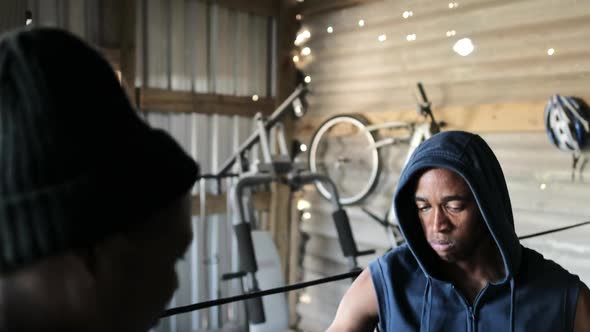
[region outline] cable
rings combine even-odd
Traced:
[[[519,237],[519,240],[522,240],[539,236],[552,233],[561,231],[581,226],[588,224],[590,224],[590,221],[585,221],[587,222],[583,222],[576,224],[572,225],[554,229],[549,230],[531,234]]]
[[[347,273],[335,275],[330,277],[322,278],[306,282],[298,283],[286,286],[260,291],[229,297],[197,303],[165,310],[161,317],[166,317],[170,316],[202,309],[214,306],[260,297],[266,296],[274,294],[287,292],[316,285],[335,281],[344,279],[357,277],[361,272],[362,270],[358,269]]]
[[[172,308],[164,311],[161,318],[189,312],[206,308],[249,299],[266,296],[274,294],[287,292],[320,284],[356,277],[361,273],[362,269],[355,269],[350,272],[300,283],[297,283],[281,287],[229,297],[213,300],[201,302],[194,304]],[[590,220],[572,225],[540,232],[518,237],[521,240],[527,239],[544,235],[590,224]]]

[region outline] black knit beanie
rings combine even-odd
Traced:
[[[87,247],[112,233],[140,227],[147,217],[190,189],[198,176],[198,166],[171,137],[162,131],[152,129],[139,118],[130,104],[111,67],[97,52],[72,34],[58,29],[37,28],[17,31],[4,35],[0,41],[0,274],[4,274],[48,256],[58,254],[68,250]]]

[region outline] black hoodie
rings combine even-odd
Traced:
[[[379,306],[379,318],[382,331],[572,331],[579,288],[579,279],[551,261],[544,259],[539,253],[521,246],[515,232],[512,210],[508,191],[502,170],[493,152],[481,137],[462,131],[449,131],[438,134],[421,144],[413,154],[402,173],[393,203],[397,218],[407,243],[372,262],[369,266],[377,294]],[[480,291],[471,306],[454,285],[437,275],[433,267],[438,257],[427,242],[417,215],[414,200],[414,182],[425,169],[444,168],[459,174],[466,182],[471,190],[486,225],[502,257],[505,273],[504,278],[488,285]]]

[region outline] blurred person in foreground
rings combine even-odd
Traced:
[[[161,131],[152,129],[137,116],[109,64],[92,48],[70,33],[49,27],[19,30],[3,35],[0,41],[0,331],[147,331],[154,325],[178,285],[175,264],[192,241],[190,191],[198,175],[198,166],[171,137]]]

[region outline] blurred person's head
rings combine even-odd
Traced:
[[[175,263],[184,253],[192,238],[190,223],[190,190],[198,175],[198,166],[170,136],[147,125],[137,116],[109,64],[93,49],[68,32],[45,28],[12,32],[0,38],[0,331],[91,331],[146,331],[155,322],[177,286]]]

